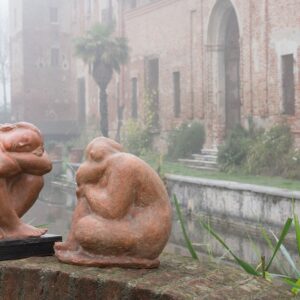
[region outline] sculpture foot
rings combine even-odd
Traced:
[[[54,246],[55,251],[74,251],[78,249],[78,246],[76,242],[68,241],[64,242],[56,242]]]
[[[59,261],[70,264],[79,265],[98,267],[116,267],[129,268],[150,269],[159,267],[160,263],[159,259],[150,259],[138,258],[126,256],[107,256],[88,254],[82,251],[59,250],[55,246],[55,254]]]
[[[0,233],[0,240],[3,239],[10,239],[8,240],[17,239],[32,238],[39,237],[43,235],[47,232],[47,228],[37,228],[28,224],[22,223],[20,224],[14,228],[8,228],[10,229],[5,228],[1,228]]]

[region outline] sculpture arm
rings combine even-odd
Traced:
[[[20,167],[23,172],[34,175],[41,176],[51,171],[52,167],[52,164],[46,152],[43,152],[41,156],[39,156],[33,153],[29,152],[10,152],[10,156],[15,160]]]
[[[133,185],[133,178],[129,175],[123,173],[125,172],[114,171],[110,178],[103,180],[108,180],[107,185],[102,188],[101,184],[91,185],[86,185],[84,188],[84,193],[91,210],[95,214],[107,219],[119,219],[123,217],[127,214],[130,207],[134,200],[136,190]]]
[[[17,174],[22,172],[22,170],[16,160],[5,152],[0,152],[0,177],[9,177]]]

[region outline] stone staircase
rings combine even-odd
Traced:
[[[188,159],[178,159],[178,161],[188,167],[196,169],[205,170],[216,171],[218,170],[217,157],[218,152],[217,149],[202,149],[201,154],[192,154],[192,158]]]

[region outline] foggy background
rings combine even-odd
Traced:
[[[239,255],[255,260],[252,254],[248,254],[249,240],[244,233],[249,229],[256,239],[259,234],[258,223],[262,222],[276,231],[279,225],[271,222],[276,218],[283,223],[290,209],[282,209],[276,195],[295,195],[296,203],[300,186],[300,79],[300,26],[299,22],[300,0],[231,0],[184,0],[176,1],[154,0],[95,1],[89,0],[42,0],[12,1],[0,0],[0,58],[11,54],[10,66],[5,69],[6,78],[0,82],[0,123],[26,121],[34,123],[41,131],[45,139],[45,147],[53,163],[53,171],[46,176],[46,185],[32,209],[25,216],[25,220],[34,225],[46,224],[50,232],[66,236],[69,229],[72,212],[77,204],[75,174],[84,157],[84,148],[95,137],[104,135],[123,143],[125,150],[143,158],[161,175],[168,173],[210,180],[234,181],[233,186],[243,183],[259,185],[258,191],[272,186],[280,190],[264,198],[264,189],[260,198],[252,195],[244,199],[244,193],[217,197],[211,205],[211,198],[201,191],[197,199],[189,197],[194,193],[182,177],[182,185],[187,187],[185,191],[174,188],[184,209],[189,231],[199,251],[206,252],[211,239],[196,221],[199,214],[211,217]],[[90,40],[91,36],[111,42],[104,56],[114,68],[103,71],[92,55],[102,52]],[[175,216],[173,233],[168,247],[169,251],[187,254],[178,221]],[[267,213],[261,217],[255,213],[250,227],[240,207],[237,219],[230,214],[238,206],[237,202],[248,213],[262,211]],[[267,202],[265,209],[257,209],[257,203]],[[222,249],[214,244],[216,254],[222,256]],[[6,100],[3,94],[3,82],[5,82]],[[268,248],[262,240],[258,238],[263,248]],[[228,228],[233,222],[235,230]],[[7,11],[10,2],[10,19]],[[212,213],[210,207],[218,207]],[[10,31],[10,46],[7,40]],[[120,48],[109,48],[117,44]]]

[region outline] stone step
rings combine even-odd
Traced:
[[[214,161],[217,162],[217,156],[215,155],[210,155],[196,154],[192,154],[193,159],[198,160]]]
[[[178,161],[186,165],[191,166],[204,166],[213,167],[217,167],[217,163],[214,161],[201,160],[185,159],[178,159]]]
[[[216,149],[202,149],[201,152],[201,154],[206,155],[212,155],[217,156],[218,154],[218,150]]]
[[[220,170],[216,167],[202,166],[186,166],[192,169],[202,170],[207,171],[218,171]]]

